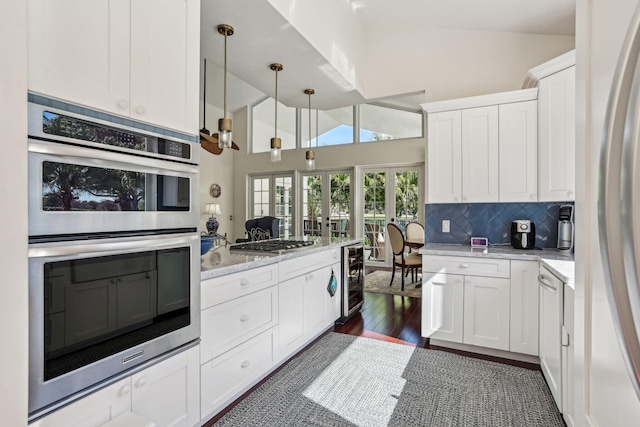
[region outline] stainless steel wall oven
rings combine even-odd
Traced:
[[[29,130],[29,412],[32,419],[161,358],[197,343],[200,333],[200,296],[198,168],[197,139],[158,133],[84,116],[78,113],[30,103]]]

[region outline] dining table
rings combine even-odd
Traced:
[[[424,239],[405,239],[405,246],[410,248],[413,249],[418,249],[424,246]]]

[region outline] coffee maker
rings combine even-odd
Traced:
[[[513,247],[517,249],[533,249],[535,246],[535,224],[529,220],[514,220],[511,225],[511,242]]]
[[[574,226],[574,205],[561,205],[560,208],[559,213],[558,232],[557,249],[561,251],[571,251],[573,248]]]

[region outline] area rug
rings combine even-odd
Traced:
[[[420,275],[417,283],[411,283],[411,272],[405,279],[405,284],[404,291],[401,290],[401,270],[397,269],[392,286],[389,285],[391,280],[392,271],[380,270],[374,271],[365,275],[365,291],[398,295],[421,298]]]
[[[424,349],[332,332],[326,335],[310,348],[294,359],[220,419],[215,426],[315,426],[319,427],[348,426],[374,427],[379,426],[484,426],[499,427],[504,426],[551,427],[564,425],[550,392],[540,372],[462,356],[441,351]]]

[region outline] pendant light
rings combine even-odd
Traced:
[[[278,122],[277,121],[278,97],[278,72],[283,69],[283,65],[278,63],[274,63],[269,66],[271,70],[275,71],[275,115],[274,138],[270,139],[271,157],[271,162],[281,162],[281,139],[277,137]]]
[[[226,24],[222,24],[217,27],[218,32],[224,36],[224,111],[223,109],[224,114],[223,118],[219,119],[218,123],[218,143],[220,148],[232,148],[232,123],[231,119],[226,117],[227,97],[227,37],[234,34],[234,30],[232,26]]]
[[[315,94],[315,89],[305,89],[304,93],[308,95],[308,99],[309,99],[308,103],[309,123],[309,148],[306,152],[305,156],[306,162],[306,170],[310,171],[315,170],[315,154],[311,147],[312,142],[311,119],[311,95]]]

